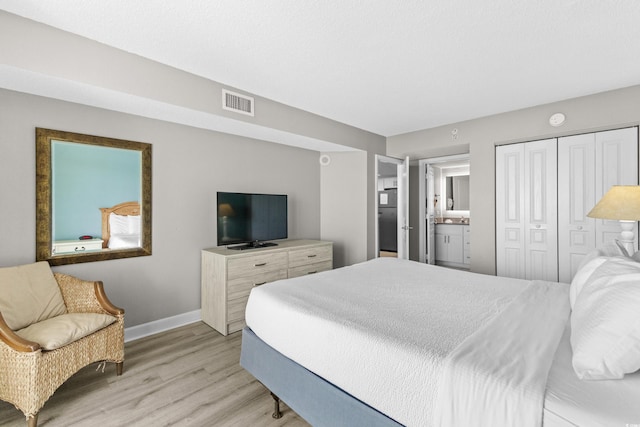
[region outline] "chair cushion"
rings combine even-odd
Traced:
[[[7,325],[14,331],[49,318],[66,313],[66,307],[59,287],[47,262],[42,261],[36,263],[12,267],[0,268],[0,311]]]
[[[23,329],[16,331],[16,334],[25,339],[36,342],[45,350],[54,350],[93,333],[111,324],[116,321],[115,317],[110,315],[93,313],[67,313],[31,325]]]

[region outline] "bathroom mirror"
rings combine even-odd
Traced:
[[[469,175],[459,175],[455,176],[446,176],[446,210],[451,211],[469,210]]]
[[[47,129],[36,128],[36,261],[46,260],[52,265],[59,265],[151,255],[151,144]]]

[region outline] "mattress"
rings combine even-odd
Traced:
[[[248,326],[264,341],[279,352],[388,416],[405,425],[427,425],[432,413],[430,390],[436,386],[441,359],[476,330],[503,310],[528,285],[527,281],[482,275],[392,259],[380,259],[357,265],[312,276],[271,283],[252,292],[247,307],[246,318]],[[566,332],[553,360],[545,405],[544,420],[546,426],[587,425],[613,425],[609,421],[626,419],[623,423],[634,424],[637,410],[630,404],[640,396],[634,377],[608,385],[601,382],[587,386],[576,378],[570,364],[570,348]],[[620,383],[629,395],[611,398],[612,389],[620,390]],[[433,330],[438,330],[437,341],[433,341]],[[333,351],[327,352],[328,342]],[[614,408],[617,415],[610,414]]]

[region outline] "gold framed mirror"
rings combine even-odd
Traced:
[[[151,255],[152,241],[151,190],[152,168],[151,144],[139,142],[40,128],[36,129],[36,261],[46,260],[52,265],[61,265]]]

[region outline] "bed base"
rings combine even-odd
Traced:
[[[281,416],[279,405],[280,398],[293,410],[313,426],[339,426],[362,427],[368,426],[383,427],[401,427],[399,423],[359,400],[278,352],[257,337],[250,328],[246,327],[243,331],[240,364],[269,390],[274,400],[274,418]]]

